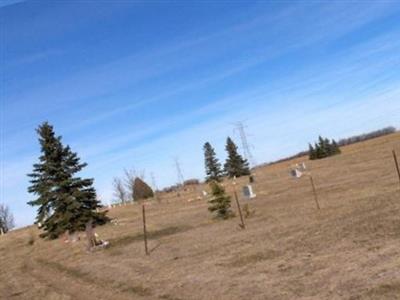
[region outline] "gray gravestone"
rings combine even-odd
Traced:
[[[249,199],[255,198],[256,197],[256,193],[255,195],[254,193],[251,185],[247,185],[242,188],[242,189],[244,197],[245,197]]]

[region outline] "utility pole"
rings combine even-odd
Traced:
[[[147,237],[146,220],[145,206],[146,205],[142,204],[142,212],[143,230],[144,243],[145,249],[145,254],[148,255],[149,255],[148,246]]]
[[[250,150],[250,147],[248,142],[247,137],[245,130],[245,126],[244,126],[243,122],[236,122],[235,124],[235,128],[239,133],[240,138],[241,140],[244,158],[249,161],[250,167],[254,167],[255,165],[255,161],[253,156]]]
[[[396,153],[394,149],[393,149],[392,153],[393,155],[394,161],[398,176],[399,180],[399,184],[400,182],[400,169],[399,164],[398,162]]]
[[[236,183],[234,178],[233,182],[234,190],[234,195],[238,210],[241,222],[241,224],[239,226],[243,229],[245,229],[245,225],[242,213],[241,208],[239,201],[238,196],[236,189]]]
[[[320,207],[317,194],[313,178],[311,174],[309,176],[312,188],[313,189],[314,199],[316,203],[317,209],[320,210]]]

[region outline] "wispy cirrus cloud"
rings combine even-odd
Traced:
[[[5,61],[3,66],[7,71],[7,68],[11,68],[19,66],[23,66],[25,67],[30,64],[39,62],[43,60],[47,59],[50,57],[58,56],[64,53],[65,53],[65,51],[60,49],[50,49],[48,50],[31,53],[10,61]]]
[[[323,13],[308,16],[303,14],[301,19],[293,18],[300,12],[313,7],[309,5],[305,7],[296,5],[282,11],[275,16],[257,16],[252,19],[219,31],[201,36],[191,40],[175,41],[175,44],[164,46],[149,52],[138,53],[109,62],[87,70],[72,74],[66,79],[27,91],[23,91],[7,96],[9,102],[10,118],[15,116],[13,112],[19,112],[18,108],[21,103],[26,103],[29,107],[33,102],[36,110],[40,111],[42,115],[51,111],[64,109],[72,106],[78,101],[116,93],[121,90],[139,85],[142,82],[165,75],[180,69],[195,68],[203,58],[203,53],[207,54],[207,60],[211,57],[217,57],[226,51],[226,47],[248,47],[257,40],[267,42],[263,45],[258,45],[257,50],[248,50],[249,57],[245,51],[242,58],[227,68],[225,77],[261,64],[278,56],[302,47],[335,39],[375,19],[379,18],[392,7],[384,5],[373,5],[361,8],[357,6],[345,7],[334,4],[323,8]],[[155,100],[140,100],[104,113],[103,118],[133,109],[154,101]],[[199,79],[204,82],[223,79],[224,75],[220,77],[216,76],[212,79]],[[259,29],[269,25],[269,30],[265,32]],[[102,116],[98,116],[93,119],[102,120]],[[32,122],[27,122],[25,126],[32,126]],[[331,18],[326,18],[324,14],[330,14]],[[193,52],[197,47],[203,50]],[[329,28],[329,35],[324,31]],[[281,35],[280,40],[275,39]],[[238,33],[241,37],[237,38]]]
[[[2,0],[0,3],[0,8],[2,8],[8,6],[14,5],[20,3],[28,1],[26,0]]]

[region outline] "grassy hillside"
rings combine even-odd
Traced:
[[[342,148],[342,155],[306,163],[313,174],[322,210],[316,210],[309,178],[292,179],[289,175],[289,166],[307,159],[301,158],[257,169],[255,191],[258,197],[252,201],[241,199],[241,204],[248,203],[255,214],[246,220],[247,230],[240,230],[238,218],[222,221],[213,220],[208,212],[206,200],[196,200],[199,191],[187,191],[178,198],[175,194],[165,195],[161,203],[152,202],[147,205],[150,256],[145,256],[142,239],[141,205],[130,205],[111,209],[110,215],[118,220],[118,225],[110,224],[98,229],[99,237],[110,241],[111,248],[90,254],[85,252],[85,240],[69,245],[60,240],[48,242],[35,238],[39,231],[34,227],[20,229],[0,238],[0,299],[353,299],[400,299],[400,188],[391,152],[395,148],[400,157],[400,132]],[[231,192],[231,185],[226,182],[227,189]]]

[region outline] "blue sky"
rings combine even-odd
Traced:
[[[265,2],[115,1],[12,1],[2,1],[0,8],[1,42],[1,202],[8,204],[13,212],[18,226],[33,223],[36,209],[25,204],[34,196],[27,194],[28,174],[40,153],[34,129],[46,119],[54,125],[57,132],[89,165],[82,175],[95,178],[95,186],[101,199],[106,202],[112,198],[112,177],[123,175],[123,168],[145,170],[147,175],[153,172],[159,186],[174,184],[178,180],[174,166],[174,157],[179,157],[185,178],[204,178],[202,146],[207,140],[213,144],[221,160],[225,160],[224,145],[226,136],[230,135],[239,143],[239,137],[233,129],[233,122],[245,121],[256,162],[266,162],[304,150],[320,134],[334,138],[344,137],[392,125],[400,128],[400,1],[322,1]]]

